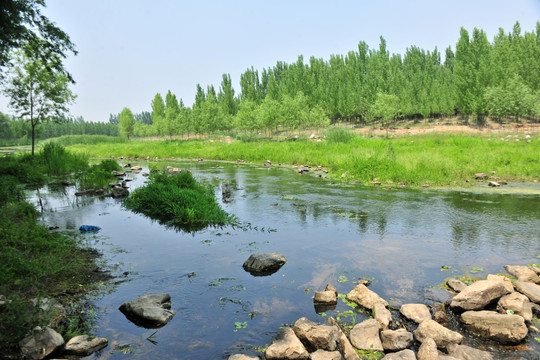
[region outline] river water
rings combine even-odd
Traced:
[[[211,228],[191,234],[169,228],[124,208],[121,200],[109,198],[75,197],[73,188],[59,192],[45,189],[40,192],[45,223],[65,229],[77,229],[81,224],[98,225],[103,229],[96,234],[83,234],[83,241],[103,252],[105,261],[117,280],[90,300],[96,314],[93,334],[109,339],[109,346],[90,359],[225,359],[228,355],[239,352],[253,354],[270,343],[282,325],[289,324],[304,316],[319,323],[350,309],[340,301],[336,309],[317,314],[313,305],[313,291],[322,290],[328,282],[342,293],[348,293],[360,277],[372,280],[371,289],[392,303],[425,302],[424,291],[453,275],[469,274],[483,278],[489,273],[504,272],[503,265],[540,262],[540,195],[448,191],[371,188],[339,184],[305,175],[299,175],[290,169],[206,162],[169,162],[159,164],[190,169],[196,178],[213,185],[222,207],[246,225],[242,228]],[[117,308],[124,302],[145,294],[170,292],[176,316],[165,326],[156,330],[140,328],[127,320]],[[280,252],[288,259],[287,263],[271,276],[255,277],[244,271],[242,265],[252,252]],[[540,352],[539,344],[531,336],[526,344],[515,348],[504,348],[467,337],[466,342],[495,352],[502,358],[536,358]],[[233,201],[226,203],[221,201],[220,185],[223,181],[231,184]],[[142,185],[146,179],[140,175],[130,173],[132,189]],[[358,312],[355,321],[359,322],[368,316]],[[442,265],[451,269],[442,272]]]

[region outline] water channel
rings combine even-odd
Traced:
[[[160,164],[190,169],[196,178],[214,186],[217,198],[221,199],[220,183],[225,182],[231,184],[233,201],[221,203],[222,207],[246,225],[242,228],[211,228],[191,234],[169,228],[124,208],[120,199],[74,196],[71,188],[59,192],[45,189],[41,191],[45,224],[74,230],[83,224],[98,225],[103,229],[96,234],[84,234],[84,241],[103,252],[105,263],[117,277],[115,283],[91,300],[96,316],[93,334],[109,339],[109,346],[90,358],[97,359],[151,359],[225,359],[234,352],[257,354],[257,349],[269,345],[281,326],[292,323],[303,316],[320,323],[350,308],[340,302],[336,309],[320,313],[315,312],[312,298],[314,290],[321,290],[330,282],[342,293],[350,292],[359,276],[374,281],[370,288],[391,303],[425,302],[424,289],[440,284],[447,277],[481,269],[475,276],[504,272],[503,266],[509,264],[523,265],[540,261],[540,195],[476,192],[371,188],[339,184],[305,175],[299,175],[290,169],[206,162],[169,162]],[[157,330],[140,328],[127,320],[117,307],[124,302],[145,294],[169,292],[176,315],[170,323]],[[289,261],[272,276],[255,277],[244,271],[242,265],[252,252],[275,252],[283,254]],[[500,348],[490,342],[477,344],[498,353],[501,358],[536,358],[540,352],[539,344],[532,338],[520,348]],[[146,178],[131,173],[130,189],[143,185]],[[368,315],[357,314],[356,321],[360,321]],[[451,269],[442,272],[442,265]]]

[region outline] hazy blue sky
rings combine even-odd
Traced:
[[[450,45],[454,50],[461,25],[471,32],[474,27],[485,29],[490,42],[500,26],[508,33],[517,20],[524,31],[533,31],[540,16],[540,0],[455,0],[447,1],[423,0],[333,1],[303,0],[272,1],[242,0],[185,1],[163,0],[47,0],[46,15],[71,36],[79,52],[78,56],[69,58],[65,64],[78,83],[72,88],[78,97],[71,109],[71,115],[82,116],[88,121],[108,121],[109,113],[119,113],[125,105],[135,112],[151,111],[151,100],[158,91],[164,95],[169,89],[188,105],[192,105],[197,82],[204,87],[212,83],[218,88],[223,73],[231,74],[235,90],[239,91],[239,77],[249,66],[259,70],[273,65],[278,61],[294,62],[301,53],[307,61],[311,55],[328,59],[330,54],[343,54],[356,49],[359,41],[366,41],[370,47],[377,47],[381,34],[386,40],[390,53],[403,53],[408,46],[415,45],[430,51],[437,47],[442,53]],[[0,111],[8,112],[6,98],[0,98]]]

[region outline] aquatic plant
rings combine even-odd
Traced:
[[[157,172],[152,174],[147,185],[136,189],[124,203],[127,208],[137,213],[141,213],[164,224],[186,231],[193,231],[202,229],[208,226],[221,226],[234,223],[236,219],[220,208],[211,189],[198,183],[189,172],[184,171],[177,174],[169,174],[162,172]]]

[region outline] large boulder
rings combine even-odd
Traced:
[[[360,360],[360,359],[354,348],[345,334],[344,334],[336,320],[331,316],[326,320],[329,324],[335,327],[339,334],[339,348],[344,359],[347,360]]]
[[[517,281],[514,284],[515,289],[521,293],[525,295],[533,302],[540,304],[540,285],[534,284],[529,282],[525,282]]]
[[[385,351],[397,351],[401,350],[406,349],[410,346],[413,340],[413,334],[402,328],[397,330],[383,330],[380,334],[383,347]]]
[[[495,300],[508,293],[508,291],[502,283],[497,281],[481,280],[470,285],[454,297],[450,305],[451,307],[466,311],[469,310],[477,310],[482,309]]]
[[[435,287],[430,287],[425,290],[424,295],[425,298],[434,302],[442,303],[446,305],[450,304],[455,294],[451,292],[444,289],[439,288]]]
[[[378,322],[374,319],[368,319],[354,326],[350,333],[350,340],[353,346],[359,349],[366,350],[384,351],[379,335],[379,326]]]
[[[531,269],[527,266],[518,266],[506,265],[505,267],[506,271],[515,276],[518,280],[519,281],[525,282],[540,283],[540,278],[536,272]]]
[[[486,280],[498,281],[502,283],[505,287],[509,293],[515,292],[514,287],[511,281],[508,277],[500,275],[498,275],[488,274]]]
[[[308,359],[310,355],[300,340],[295,334],[292,328],[288,327],[283,327],[277,335],[275,340],[268,348],[265,353],[265,357],[267,360],[282,359]]]
[[[37,360],[45,358],[63,345],[64,345],[64,338],[54,330],[48,327],[44,328],[36,327],[31,335],[23,339],[19,344],[23,358]]]
[[[461,315],[461,319],[465,326],[473,332],[504,344],[511,344],[518,343],[524,339],[528,334],[528,330],[525,324],[523,317],[517,315],[505,314],[500,314],[496,312],[483,310],[484,311],[469,311],[465,312]]]
[[[514,292],[499,299],[497,306],[497,310],[501,313],[512,313],[523,317],[525,321],[532,321],[532,308],[531,304],[526,296],[518,292]]]
[[[388,306],[388,303],[377,294],[369,289],[363,284],[359,284],[346,295],[346,299],[350,301],[354,302],[363,307],[372,310],[376,303],[380,303],[384,305],[384,306]]]
[[[389,325],[392,320],[392,315],[391,313],[386,307],[383,303],[376,303],[373,308],[373,312],[375,320],[379,323],[379,327],[383,330],[388,328]]]
[[[391,353],[384,356],[381,360],[416,360],[416,357],[413,351],[409,349],[407,349],[395,353]]]
[[[426,305],[422,304],[403,304],[400,309],[400,313],[406,318],[418,324],[427,319],[431,319],[431,314],[429,309]]]
[[[446,348],[450,344],[454,343],[459,344],[463,340],[463,336],[457,332],[450,330],[433,320],[424,320],[418,327],[414,332],[414,336],[416,340],[422,343],[428,338],[432,338],[436,343],[438,348]]]
[[[320,349],[330,351],[334,351],[338,348],[339,338],[339,333],[335,326],[325,325],[318,325],[304,317],[297,320],[293,328],[294,332],[299,339],[310,346],[314,349]]]
[[[244,262],[243,266],[244,270],[255,276],[263,276],[270,275],[276,272],[285,264],[287,260],[282,254],[275,252],[271,253],[259,253],[253,254]]]
[[[171,310],[170,295],[165,293],[158,293],[145,295],[133,300],[123,303],[119,308],[129,320],[138,325],[147,328],[157,328],[165,325],[174,317],[175,311]]]
[[[464,345],[450,344],[447,348],[448,355],[458,359],[469,360],[492,360],[493,356],[488,352],[477,349]]]
[[[102,338],[94,337],[86,335],[80,335],[82,336],[77,336],[69,340],[66,344],[64,349],[66,353],[74,355],[83,356],[87,356],[106,347],[108,345],[108,341],[106,338]]]

